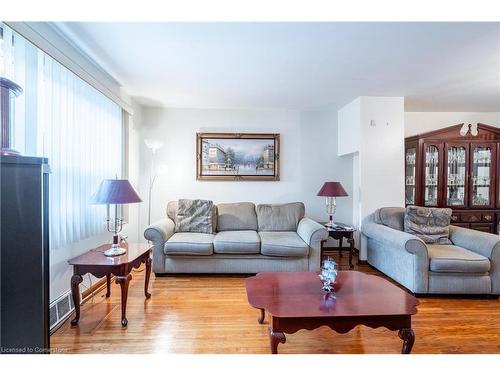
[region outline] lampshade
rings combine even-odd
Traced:
[[[318,193],[317,196],[335,197],[348,196],[347,192],[345,191],[340,182],[325,182],[324,184]]]
[[[105,179],[101,183],[97,192],[94,197],[93,202],[95,204],[118,204],[137,203],[142,201],[127,179]]]

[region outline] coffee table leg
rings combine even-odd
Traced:
[[[146,299],[148,299],[152,296],[151,295],[148,291],[149,281],[150,280],[151,268],[152,261],[150,257],[148,257],[145,262],[146,266],[145,283],[145,287],[144,291]]]
[[[414,343],[415,337],[414,331],[410,328],[404,328],[399,330],[398,336],[403,340],[402,354],[410,354],[411,351]]]
[[[111,295],[111,274],[107,274],[106,277],[106,281],[107,289],[106,298],[109,298]]]
[[[122,311],[121,323],[123,327],[127,326],[128,322],[127,318],[126,317],[126,306],[128,293],[128,289],[129,283],[132,278],[133,277],[129,274],[128,274],[124,276],[117,276],[116,279],[116,283],[120,284],[121,290],[121,313]]]
[[[279,343],[283,343],[283,345],[286,341],[286,338],[283,332],[273,332],[271,327],[269,330],[270,339],[271,353],[274,354],[278,354],[278,352],[277,348]]]
[[[71,279],[71,284],[72,298],[75,309],[75,318],[71,321],[71,325],[75,325],[78,323],[80,316],[80,300],[79,285],[83,280],[82,276],[80,275],[73,275]]]
[[[260,315],[258,321],[259,324],[263,324],[264,323],[265,315],[265,310],[263,309],[259,309],[260,311]]]

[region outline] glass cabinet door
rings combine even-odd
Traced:
[[[468,149],[468,145],[447,145],[446,150],[446,204],[449,206],[466,206],[466,201],[467,191],[466,187],[467,175]]]
[[[438,187],[440,183],[439,178],[440,154],[440,148],[436,145],[424,145],[425,152],[425,156],[424,181],[425,185],[424,194],[424,202],[425,206],[437,206],[439,198],[439,189]]]
[[[493,176],[493,169],[495,162],[495,156],[494,145],[490,144],[485,144],[481,145],[475,144],[471,144],[472,151],[471,178],[472,187],[471,190],[471,206],[491,206],[493,202],[493,194],[492,188],[494,185],[492,180]]]
[[[411,205],[415,204],[415,189],[416,183],[415,179],[416,175],[416,147],[406,149],[405,156],[405,202],[407,205]]]

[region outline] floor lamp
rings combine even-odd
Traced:
[[[154,183],[156,179],[157,174],[155,168],[155,155],[157,150],[163,146],[163,142],[155,140],[145,139],[144,142],[146,146],[151,152],[151,163],[149,180],[148,203],[148,227],[151,223],[151,215],[152,193]]]

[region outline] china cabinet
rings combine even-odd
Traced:
[[[500,226],[500,175],[498,171],[500,164],[500,129],[489,125],[481,124],[459,124],[434,131],[410,137],[405,139],[405,195],[406,205],[415,205],[431,207],[448,207],[453,209],[452,224],[478,230],[499,234]]]

